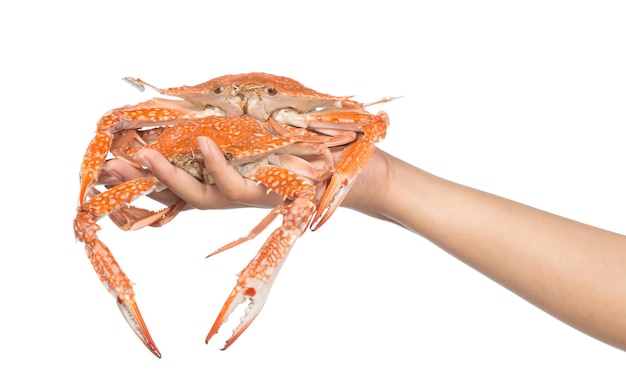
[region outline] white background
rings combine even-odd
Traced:
[[[84,2],[52,1],[0,6],[2,114],[1,150],[3,219],[0,266],[1,311],[0,324],[0,383],[276,383],[567,383],[625,383],[624,353],[593,339],[556,320],[466,266],[422,238],[393,225],[342,209],[317,233],[307,233],[294,248],[259,318],[229,350],[221,353],[218,342],[205,345],[203,339],[234,283],[236,274],[255,253],[263,238],[206,261],[205,254],[245,233],[265,214],[260,209],[185,213],[165,228],[123,233],[105,219],[101,235],[136,285],[137,299],[163,358],[155,359],[135,337],[93,271],[80,244],[75,242],[72,226],[78,192],[78,167],[99,117],[109,109],[149,98],[121,81],[124,76],[139,77],[161,87],[196,84],[224,74],[262,71],[291,77],[318,91],[372,101],[384,96],[405,96],[384,106],[392,121],[383,149],[437,175],[616,232],[626,233],[624,128],[626,124],[626,13],[619,1],[415,2],[389,0],[377,2],[197,1],[153,2],[138,6],[129,1]]]

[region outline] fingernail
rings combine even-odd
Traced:
[[[200,150],[201,151],[203,156],[208,156],[210,152],[206,137],[198,137],[197,139]]]
[[[152,167],[151,163],[149,161],[143,152],[144,151],[139,150],[136,154],[136,157],[139,162],[145,167],[149,169],[153,168]]]

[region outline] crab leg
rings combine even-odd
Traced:
[[[365,140],[361,140],[356,142],[345,150],[340,160],[333,169],[331,179],[319,203],[317,212],[312,220],[311,230],[314,231],[323,225],[332,215],[341,203],[350,190],[354,182],[365,166],[376,148],[372,142]]]
[[[133,206],[123,207],[109,214],[109,218],[121,229],[125,231],[132,230],[137,230],[147,226],[156,227],[160,227],[170,222],[185,206],[186,202],[182,200],[178,200],[176,203],[161,210],[157,211],[153,211]]]
[[[384,138],[389,121],[387,116],[384,112],[380,112],[379,114],[371,117],[371,122],[362,128],[365,136],[345,149],[337,163],[331,172],[332,176],[330,181],[319,203],[317,212],[312,220],[311,230],[315,231],[328,220],[339,206],[351,188],[356,179],[364,169],[376,148],[375,143]]]
[[[282,225],[271,234],[254,258],[250,262],[238,275],[237,283],[221,310],[206,338],[207,343],[217,332],[239,305],[247,301],[248,305],[238,326],[233,330],[233,334],[226,342],[222,350],[227,349],[248,327],[263,308],[272,285],[295,242],[306,230],[316,209],[314,188],[309,182],[284,169],[273,166],[266,166],[256,171],[254,178],[264,184],[270,189],[294,200],[289,203],[285,203],[278,209],[273,211],[252,231],[250,235],[221,248],[218,252],[256,236],[265,226],[269,225],[269,219],[275,217],[277,212],[283,215]]]
[[[110,111],[99,120],[97,127],[96,134],[88,146],[79,173],[81,185],[79,197],[79,207],[84,204],[87,193],[96,182],[101,172],[105,160],[111,148],[114,133],[123,130],[140,128],[152,125],[174,123],[181,120],[200,115],[199,111],[195,111],[188,103],[183,101],[162,99],[155,99],[132,106]]]
[[[276,217],[280,214],[283,209],[285,205],[281,204],[275,208],[256,226],[250,231],[248,235],[244,236],[221,247],[208,255],[207,258],[215,255],[232,248],[245,242],[255,238],[259,234],[266,229],[268,225],[272,223]]]
[[[332,110],[300,114],[294,111],[285,110],[281,112],[274,118],[284,124],[288,124],[297,127],[308,128],[314,131],[318,131],[322,132],[326,129],[336,129],[342,131],[348,131],[363,132],[371,141],[378,142],[385,138],[386,128],[389,123],[388,117],[386,113],[381,111],[377,115],[373,115],[364,110]]]
[[[161,354],[152,339],[134,298],[135,294],[131,282],[122,270],[110,251],[103,242],[95,235],[100,228],[96,223],[98,219],[127,205],[134,199],[153,191],[158,183],[154,177],[147,177],[126,182],[116,186],[96,196],[80,207],[74,222],[74,229],[77,240],[85,243],[85,248],[89,259],[104,286],[115,299],[120,310],[135,333],[148,349],[156,356],[160,358]]]

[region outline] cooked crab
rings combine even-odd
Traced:
[[[135,105],[114,109],[103,116],[98,123],[95,136],[87,148],[80,171],[80,195],[74,226],[77,239],[85,244],[87,255],[105,287],[113,296],[131,328],[154,355],[161,356],[147,328],[137,305],[132,285],[105,244],[98,239],[98,220],[107,215],[124,230],[168,223],[182,208],[185,202],[179,202],[157,213],[130,206],[131,201],[166,187],[154,177],[150,176],[119,183],[101,192],[97,190],[104,163],[111,154],[140,168],[134,156],[139,147],[155,148],[174,164],[206,183],[213,183],[204,168],[197,142],[198,136],[208,136],[216,142],[229,162],[242,176],[252,179],[284,197],[284,201],[272,210],[250,234],[217,250],[222,251],[254,237],[270,224],[279,214],[283,217],[282,224],[274,230],[254,258],[240,273],[236,285],[206,337],[207,343],[240,304],[248,301],[248,309],[223,349],[231,345],[251,323],[263,307],[272,284],[294,243],[309,228],[316,230],[333,214],[366,164],[375,149],[375,143],[384,138],[388,124],[388,116],[383,112],[374,115],[365,110],[367,106],[348,97],[337,97],[316,92],[291,79],[262,73],[223,76],[197,86],[160,89],[138,79],[125,79],[142,90],[147,86],[176,99],[155,98]],[[338,161],[334,163],[330,148],[344,148]]]

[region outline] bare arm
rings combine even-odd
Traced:
[[[540,308],[579,330],[620,349],[626,350],[626,236],[596,228],[439,178],[377,149],[364,172],[358,179],[342,205],[374,217],[395,223],[424,237],[464,262]],[[266,196],[264,188],[242,178],[226,164],[221,154],[211,141],[206,141],[201,147],[209,171],[217,182],[215,186],[203,185],[184,172],[172,166],[154,151],[143,151],[144,163],[176,194],[193,206],[204,209],[252,206],[273,206],[279,198],[272,195]],[[110,162],[109,171],[127,178],[133,173],[122,163]]]
[[[372,192],[369,210],[423,236],[467,264],[559,319],[595,338],[626,351],[626,236],[599,229],[536,209],[519,203],[438,178],[387,154],[381,153],[388,165],[388,182],[381,185],[394,186],[386,191]]]

